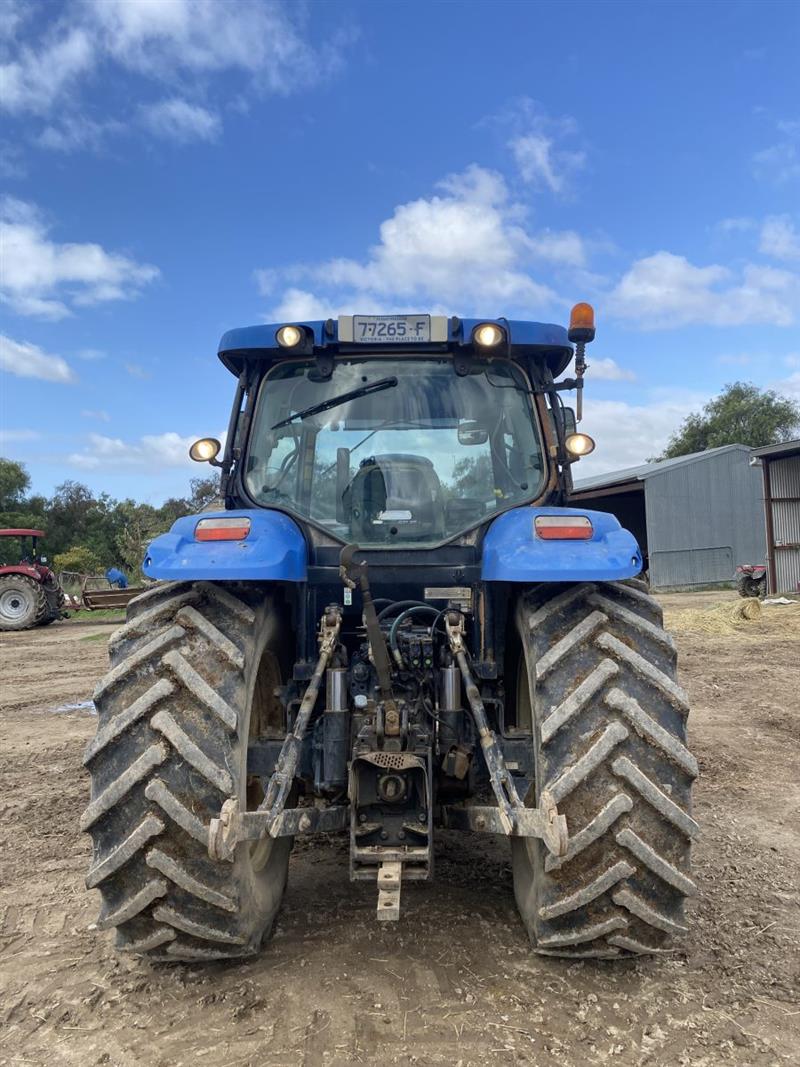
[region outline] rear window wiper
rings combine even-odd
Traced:
[[[269,430],[272,431],[285,426],[297,419],[303,419],[322,412],[352,400],[358,399],[376,392],[397,386],[399,380],[393,376],[381,379],[318,403],[293,414],[273,425]]]

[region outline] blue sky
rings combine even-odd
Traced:
[[[225,428],[234,381],[215,358],[218,337],[231,326],[357,311],[412,310],[566,321],[571,303],[587,298],[597,307],[598,335],[589,355],[584,427],[598,440],[598,451],[580,465],[582,475],[635,463],[657,452],[675,425],[731,380],[746,379],[800,398],[800,77],[797,63],[800,5],[786,2],[648,3],[271,3],[210,0],[5,0],[0,15],[0,190],[3,196],[0,452],[25,462],[40,493],[71,477],[100,490],[154,502],[185,491],[189,477],[203,472],[185,458],[190,439]]]

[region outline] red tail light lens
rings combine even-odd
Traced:
[[[548,516],[537,516],[534,521],[534,532],[540,539],[553,540],[565,539],[578,540],[588,540],[592,538],[594,531],[590,520],[586,516],[566,515],[552,515]]]
[[[199,520],[195,528],[195,541],[228,541],[243,540],[248,536],[251,527],[250,518],[211,518]]]

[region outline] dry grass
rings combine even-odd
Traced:
[[[753,597],[732,602],[726,601],[702,610],[689,608],[665,611],[665,625],[668,630],[678,633],[692,632],[713,635],[749,634],[757,636],[783,629],[787,637],[800,637],[800,602],[787,605],[763,605]]]

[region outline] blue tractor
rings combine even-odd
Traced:
[[[421,315],[361,315],[231,330],[223,336],[218,355],[237,382],[224,449],[214,438],[195,442],[190,454],[219,468],[224,509],[182,518],[149,546],[142,569],[155,583],[129,604],[127,623],[110,639],[111,669],[96,689],[99,728],[86,753],[92,796],[81,821],[94,843],[87,883],[103,897],[98,928],[115,928],[118,948],[154,959],[201,961],[251,955],[271,931],[286,885],[290,850],[295,835],[348,832],[350,877],[376,884],[377,920],[398,920],[404,884],[432,878],[437,827],[509,837],[516,902],[536,952],[554,956],[616,958],[663,951],[683,929],[683,902],[695,889],[690,877],[691,788],[698,766],[686,746],[687,697],[676,681],[676,650],[644,582],[639,546],[611,514],[568,507],[572,463],[593,448],[561,394],[575,388],[580,419],[586,343],[594,339],[593,309],[580,303],[569,326]]]

